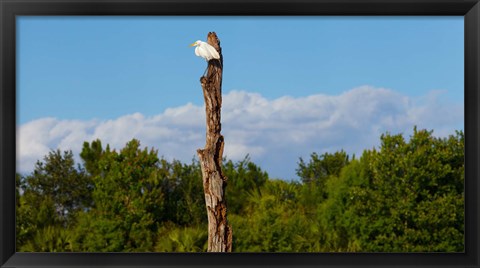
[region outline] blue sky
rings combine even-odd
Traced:
[[[234,140],[236,151],[231,149],[230,154],[239,159],[242,153],[247,153],[271,174],[289,179],[294,177],[295,164],[300,156],[307,158],[313,150],[320,152],[342,149],[350,149],[357,152],[372,147],[382,131],[389,130],[409,133],[414,124],[440,130],[439,134],[453,133],[453,129],[463,128],[463,78],[464,72],[463,49],[463,17],[33,17],[19,16],[17,20],[17,113],[18,133],[43,130],[51,134],[33,146],[26,146],[26,133],[19,140],[19,158],[32,159],[49,149],[71,146],[75,150],[79,139],[91,139],[98,136],[120,146],[127,137],[113,137],[98,134],[101,125],[117,123],[130,114],[140,128],[147,126],[157,129],[161,124],[163,133],[176,130],[175,135],[189,133],[194,136],[176,146],[192,142],[196,144],[203,133],[199,124],[179,120],[176,116],[186,115],[204,105],[199,79],[206,66],[205,60],[195,56],[193,48],[187,46],[198,39],[205,40],[208,31],[215,31],[220,38],[224,60],[223,93],[235,109],[226,107],[224,130],[227,146],[230,137]],[[292,116],[287,110],[273,106],[292,107],[315,105],[309,97],[317,95],[327,98],[335,111],[341,109],[344,100],[355,96],[351,103],[384,109],[390,116],[378,119],[374,112],[367,110],[370,120],[364,124],[378,126],[374,129],[361,129],[352,120],[342,121],[341,126],[348,125],[345,129],[333,124],[320,130],[344,139],[329,143],[309,143],[313,136],[303,136],[310,130],[288,135],[292,139],[274,142],[274,135],[267,141],[259,139],[249,140],[245,135],[259,131],[279,133],[280,127],[249,129],[256,122],[274,122],[286,123],[307,121],[316,127],[312,132],[319,131],[320,123],[311,118],[322,118],[321,110],[304,119],[301,112],[291,121],[281,121]],[[195,154],[195,150],[187,157],[189,149],[182,155],[175,155],[173,138],[155,139],[145,130],[130,135],[145,138],[144,145],[169,148],[163,154],[168,157],[190,159]],[[405,99],[405,106],[389,109],[397,104],[373,97],[363,104],[363,96],[370,94],[387,98]],[[333,134],[339,131],[362,133],[365,137],[374,136],[371,140],[356,140],[352,136]],[[263,107],[277,113],[254,112],[255,107]],[[447,119],[431,118],[426,115],[425,109],[430,109],[433,114]],[[291,148],[298,147],[301,139],[302,149],[291,154]],[[287,161],[292,163],[282,168],[279,163]],[[205,144],[201,142],[192,146],[198,149]],[[323,114],[331,113],[330,120],[335,113],[326,109]],[[251,115],[252,119],[247,120],[241,116]],[[52,136],[52,128],[60,133]],[[349,148],[349,143],[361,143]],[[252,108],[239,114],[238,110]],[[456,107],[454,113],[447,107]],[[271,147],[263,146],[270,141]]]

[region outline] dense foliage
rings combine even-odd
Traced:
[[[223,170],[228,179],[226,195],[230,221],[233,228],[233,251],[239,252],[461,252],[464,248],[464,135],[460,131],[446,138],[435,138],[430,131],[415,129],[408,141],[401,135],[383,134],[379,148],[364,151],[360,158],[350,157],[343,151],[322,154],[312,153],[309,160],[299,159],[297,171],[300,180],[290,182],[271,178],[247,157],[240,162],[224,161]],[[82,251],[109,252],[186,252],[206,251],[207,223],[199,161],[194,160],[189,164],[159,158],[156,150],[141,147],[138,140],[129,141],[120,151],[111,150],[108,145],[104,148],[100,140],[84,143],[81,155],[82,165],[76,165],[72,152],[51,151],[42,161],[38,161],[33,172],[26,176],[16,175],[17,195],[17,251],[71,252]]]

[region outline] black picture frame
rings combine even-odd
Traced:
[[[274,0],[237,0],[231,1],[211,0],[50,0],[0,0],[0,63],[0,80],[1,84],[0,97],[0,234],[0,267],[185,267],[210,266],[231,267],[235,266],[248,267],[409,267],[479,267],[479,200],[480,190],[479,185],[480,145],[478,141],[480,121],[479,112],[480,96],[479,92],[480,62],[480,0]],[[16,141],[16,96],[15,92],[16,80],[15,72],[16,32],[15,17],[20,15],[172,15],[303,15],[455,15],[464,16],[465,26],[465,203],[465,252],[461,253],[250,253],[58,253],[15,253],[15,203]]]

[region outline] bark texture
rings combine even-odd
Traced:
[[[206,144],[204,149],[198,149],[197,151],[201,165],[206,206],[208,218],[208,252],[231,252],[232,248],[232,231],[227,219],[227,208],[225,196],[226,178],[223,173],[221,167],[223,155],[224,139],[221,133],[221,117],[222,93],[221,88],[222,84],[223,62],[223,57],[221,52],[220,41],[215,32],[209,32],[207,38],[207,42],[215,48],[220,54],[220,60],[210,60],[208,63],[208,71],[206,75],[201,77],[200,81],[203,91],[206,110]]]

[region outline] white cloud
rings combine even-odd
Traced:
[[[232,91],[224,95],[222,111],[222,133],[225,137],[225,156],[230,159],[241,160],[246,154],[250,154],[252,160],[268,171],[271,175],[291,179],[295,177],[295,170],[299,157],[308,158],[312,152],[331,152],[343,149],[349,153],[357,154],[378,144],[380,134],[386,132],[411,134],[414,124],[421,128],[434,129],[434,134],[442,136],[453,134],[453,130],[463,128],[463,105],[441,101],[442,91],[432,91],[425,96],[413,98],[389,89],[362,86],[334,96],[320,94],[297,98],[286,96],[273,100],[269,100],[259,94],[242,91]],[[205,108],[189,103],[183,106],[168,109],[159,115],[148,117],[138,113],[123,116],[112,120],[100,121],[59,120],[54,118],[43,118],[21,125],[18,129],[17,159],[20,172],[30,172],[35,162],[40,159],[52,149],[73,150],[76,155],[80,152],[83,142],[98,139],[114,148],[120,149],[132,138],[140,139],[142,146],[154,147],[159,150],[159,154],[170,160],[174,158],[188,162],[196,155],[196,149],[203,147],[205,143]]]

